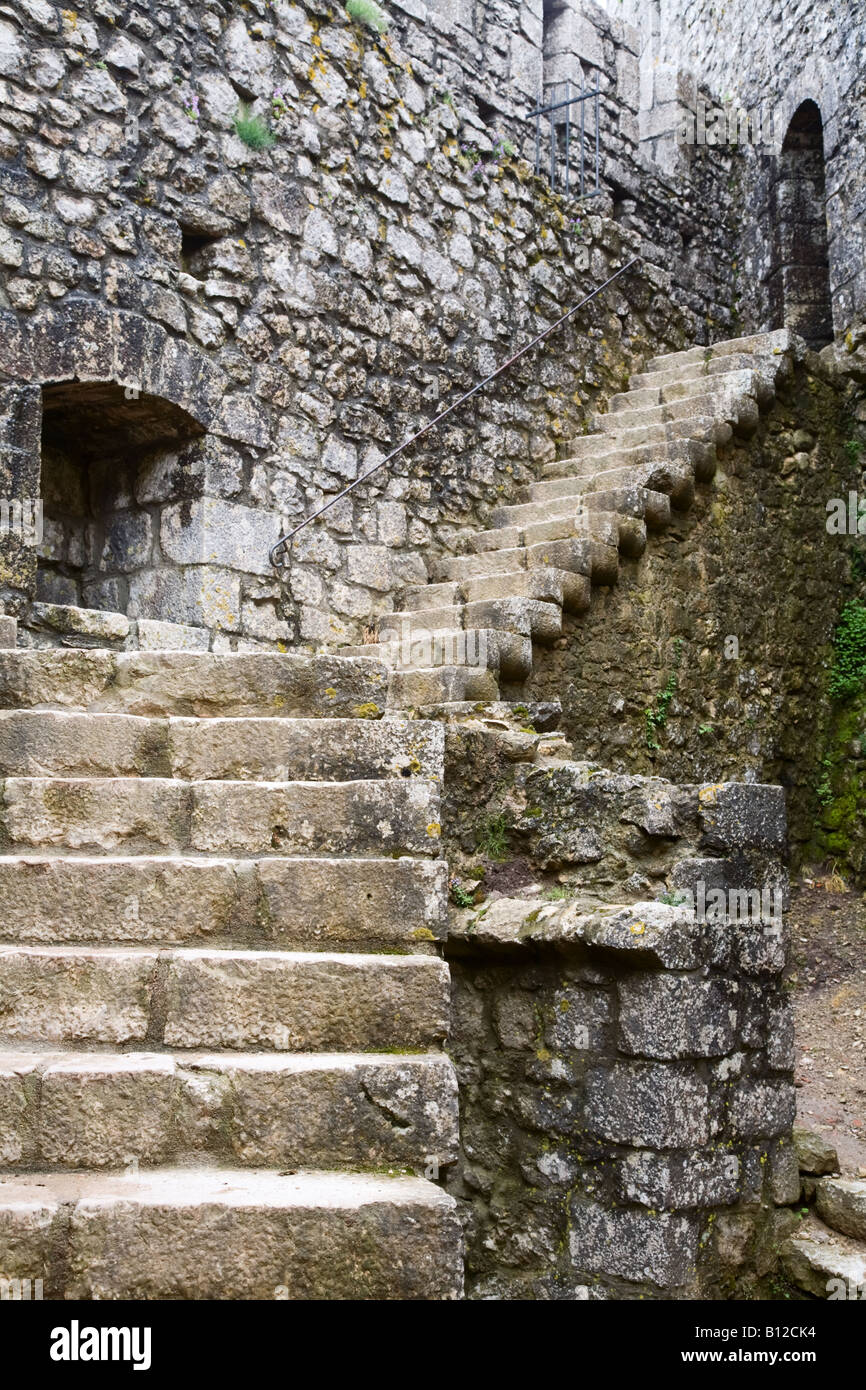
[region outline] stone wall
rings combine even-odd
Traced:
[[[765,888],[764,909],[784,899],[785,813],[779,788],[728,784],[677,786],[662,779],[608,774],[593,764],[574,763],[556,736],[505,729],[493,710],[447,732],[446,825],[457,831],[449,850],[454,899],[473,905],[454,909],[447,949],[454,983],[451,1051],[461,1080],[461,1155],[446,1181],[463,1206],[467,1230],[467,1288],[470,1297],[560,1299],[765,1297],[775,1263],[780,1207],[798,1199],[800,1181],[789,1135],[794,1113],[792,1015],[781,981],[787,934],[779,912],[736,922],[708,921],[701,913],[700,891]]]
[[[637,139],[637,58],[628,28],[591,5],[570,9],[545,48],[542,7],[393,5],[389,35],[380,37],[320,3],[180,6],[103,5],[71,11],[30,0],[0,18],[0,262],[3,302],[3,448],[9,496],[39,494],[42,386],[56,435],[76,439],[73,486],[47,506],[42,557],[8,544],[4,602],[26,620],[29,599],[121,609],[129,618],[207,627],[217,647],[360,640],[365,627],[393,607],[400,585],[424,577],[422,555],[449,546],[453,525],[471,520],[480,501],[509,499],[651,351],[727,333],[736,322],[728,172],[708,166],[713,190],[656,176],[640,162]],[[570,65],[601,87],[602,196],[583,205],[552,192],[517,155],[535,153],[528,104],[561,82]],[[331,497],[637,252],[644,260],[547,345],[298,540],[290,582],[281,587],[266,557],[279,532]],[[94,399],[114,385],[112,429],[94,430]],[[255,150],[236,133],[244,109],[263,123]],[[498,135],[512,139],[515,153],[492,154]],[[83,482],[85,474],[113,480],[113,491]],[[695,215],[709,195],[714,216]]]
[[[769,146],[746,146],[740,151],[748,169],[750,216],[744,227],[742,272],[759,291],[756,304],[757,329],[781,327],[765,283],[773,270],[772,221],[773,166],[794,113],[808,100],[817,103],[823,124],[830,273],[834,326],[838,338],[866,317],[866,279],[863,220],[866,192],[866,112],[862,98],[861,76],[866,60],[866,29],[857,0],[835,6],[816,6],[809,0],[795,0],[783,6],[768,0],[746,6],[691,0],[601,0],[609,9],[638,29],[641,71],[641,135],[649,140],[655,158],[666,164],[681,164],[685,152],[675,150],[672,132],[685,108],[694,110],[699,87],[715,99],[753,112],[761,108],[773,124],[773,140]]]

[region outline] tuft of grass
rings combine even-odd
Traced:
[[[508,837],[505,816],[500,814],[487,820],[479,833],[478,840],[478,847],[489,859],[501,862],[507,858],[508,850]]]
[[[374,0],[347,0],[345,9],[350,18],[359,23],[364,24],[381,35],[385,34],[389,27],[390,21],[388,16]]]
[[[254,150],[263,150],[271,148],[275,143],[275,137],[264,120],[260,117],[252,114],[249,108],[242,105],[235,116],[234,123],[235,132],[245,145]]]

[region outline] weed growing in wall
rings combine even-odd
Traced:
[[[866,606],[858,600],[850,600],[842,608],[833,639],[834,653],[829,685],[829,694],[832,699],[843,700],[858,694],[866,685]]]
[[[489,153],[483,154],[474,143],[461,143],[458,159],[461,166],[479,183],[483,183],[500,171],[505,160],[516,155],[516,147],[502,135],[496,135],[493,140],[493,146]]]
[[[275,142],[275,137],[261,116],[253,115],[248,107],[241,106],[235,116],[234,125],[235,132],[245,145],[254,150],[263,150],[271,148]]]
[[[656,751],[659,747],[658,734],[664,727],[667,721],[670,705],[677,688],[678,679],[677,674],[679,668],[684,640],[680,638],[676,640],[671,672],[664,688],[656,697],[655,704],[645,710],[646,745],[649,751]]]
[[[390,22],[388,16],[374,0],[347,0],[346,11],[350,18],[357,22],[365,25],[381,35],[387,32]]]

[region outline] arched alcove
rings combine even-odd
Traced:
[[[775,160],[770,195],[773,240],[771,264],[767,282],[773,327],[790,327],[815,349],[825,345],[834,337],[830,289],[824,156],[824,134],[821,113],[816,103],[810,99],[803,101],[792,116],[779,153]]]
[[[42,391],[41,492],[43,503],[43,538],[37,563],[37,597],[46,601],[126,612],[131,574],[158,564],[159,504],[169,497],[184,496],[183,477],[190,472],[183,459],[186,446],[205,431],[185,410],[165,399],[112,383],[71,381],[47,384]]]

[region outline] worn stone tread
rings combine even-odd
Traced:
[[[132,1175],[35,1173],[27,1178],[0,1178],[0,1264],[13,1275],[18,1269],[45,1279],[45,1297],[58,1299],[219,1299],[454,1299],[462,1293],[462,1244],[454,1200],[434,1184],[413,1176],[311,1171],[287,1175],[264,1169],[164,1168]]]

